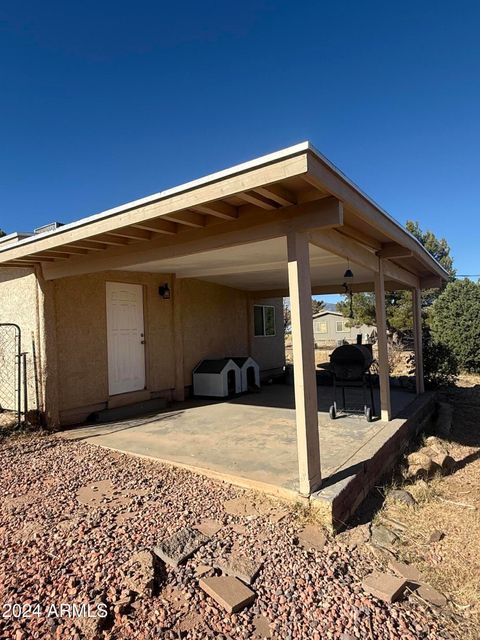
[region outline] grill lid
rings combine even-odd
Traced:
[[[363,373],[369,369],[373,361],[373,356],[371,350],[364,345],[342,345],[334,350],[330,357],[331,366],[336,376],[343,379],[355,379],[362,376]]]

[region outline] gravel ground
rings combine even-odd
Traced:
[[[295,543],[301,527],[301,511],[292,508],[278,524],[265,509],[255,516],[228,514],[222,506],[227,499],[252,494],[178,469],[49,436],[30,436],[0,443],[0,486],[3,494],[0,509],[0,637],[17,640],[31,638],[254,638],[257,628],[264,628],[261,637],[319,639],[449,639],[440,619],[412,600],[388,605],[363,592],[361,578],[378,567],[372,557],[330,539],[322,551],[306,551]],[[125,566],[137,552],[151,549],[156,543],[186,525],[192,526],[205,518],[218,520],[225,526],[191,559],[178,569],[163,567],[158,592],[152,596],[129,593]],[[233,545],[264,556],[264,566],[252,586],[258,596],[252,607],[237,614],[227,614],[199,589],[195,569],[201,563],[207,565]],[[63,617],[45,616],[52,604],[59,610],[60,604],[102,603],[109,609],[107,618],[72,618],[66,608]],[[76,492],[87,484],[109,479],[118,492],[107,503],[86,504],[79,501]],[[30,605],[31,617],[8,617],[8,604]]]

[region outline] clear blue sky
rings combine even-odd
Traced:
[[[480,189],[480,6],[478,2],[368,2],[290,2],[257,0],[237,2],[128,2],[120,1],[45,2],[19,0],[0,3],[0,225],[5,231],[24,230],[55,220],[67,222],[309,138],[327,156],[402,223],[410,218],[446,237],[451,244],[459,273],[480,273],[479,193]]]

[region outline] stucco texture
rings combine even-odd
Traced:
[[[37,375],[42,378],[41,355],[41,346],[39,341],[38,293],[36,276],[32,269],[22,268],[15,269],[11,268],[0,268],[0,323],[13,323],[20,326],[22,343],[21,348],[23,352],[27,352],[27,366],[28,408],[36,408],[34,365],[32,355],[32,338],[34,339],[37,353]],[[13,357],[13,351],[9,348],[0,355],[9,359]],[[3,400],[8,406],[8,397]],[[3,386],[11,387],[11,380],[8,385]],[[8,396],[12,395],[8,390]]]
[[[266,338],[253,338],[253,303],[246,292],[194,279],[183,279],[175,286],[171,275],[115,271],[59,279],[53,282],[56,330],[59,411],[62,423],[83,418],[91,411],[99,409],[109,403],[106,309],[106,282],[125,282],[143,285],[146,350],[146,389],[149,398],[159,395],[171,397],[177,384],[192,385],[192,371],[201,359],[252,354],[262,370],[279,369],[284,362],[283,324],[282,301],[263,301],[276,307],[277,336]],[[158,287],[166,281],[173,293],[171,300],[163,300],[158,293]],[[176,381],[176,367],[183,371],[183,381]],[[174,314],[175,303],[179,307]]]
[[[60,413],[78,407],[105,403],[108,399],[108,375],[106,305],[106,282],[126,282],[144,285],[144,313],[146,348],[146,390],[153,391],[174,388],[174,357],[172,335],[172,301],[162,299],[158,294],[159,285],[169,281],[169,276],[126,272],[103,272],[84,276],[66,278],[55,281],[54,285],[58,370],[59,404]]]

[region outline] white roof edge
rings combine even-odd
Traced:
[[[390,214],[366,193],[355,183],[325,156],[310,143],[308,143],[308,149],[318,157],[323,162],[327,165],[338,175],[361,195],[371,204],[390,220],[394,225],[416,242],[422,251],[426,254],[428,258],[434,261],[448,278],[449,274],[437,260],[429,253],[418,239]]]
[[[33,238],[27,238],[16,243],[16,247],[24,244],[68,231],[102,219],[110,217],[122,212],[160,200],[230,176],[298,154],[311,148],[310,142],[306,141],[280,150],[205,176],[156,193],[80,219],[63,225],[51,231],[35,234]],[[7,248],[0,248],[1,252]]]
[[[448,273],[428,252],[419,240],[351,180],[312,144],[308,141],[304,141],[297,144],[231,167],[156,193],[80,219],[47,232],[31,235],[15,243],[15,247],[31,243],[43,238],[59,234],[117,214],[149,203],[169,197],[224,178],[304,152],[309,151],[315,155],[343,180],[359,193],[371,204],[391,221],[397,228],[414,240],[422,252],[437,265],[448,278]],[[0,252],[8,251],[12,246],[0,247]]]

